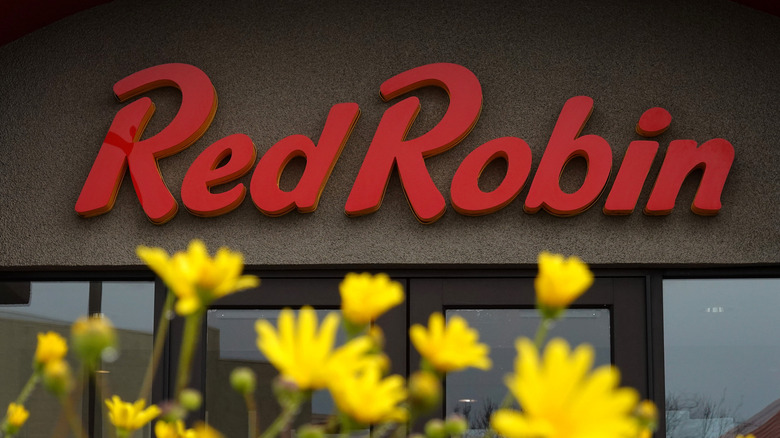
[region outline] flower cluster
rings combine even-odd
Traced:
[[[431,412],[441,402],[442,380],[446,375],[469,368],[490,369],[489,347],[479,341],[479,333],[458,315],[447,318],[438,311],[430,315],[427,327],[416,323],[409,330],[410,341],[422,357],[420,369],[412,373],[408,381],[399,375],[389,375],[389,360],[383,351],[384,336],[376,322],[385,312],[405,301],[403,286],[384,274],[348,274],[339,287],[342,300],[341,313],[329,312],[320,322],[314,309],[305,305],[297,313],[287,308],[280,312],[276,326],[265,320],[256,321],[257,347],[280,374],[273,387],[283,411],[260,438],[274,438],[290,425],[303,404],[315,390],[328,389],[340,414],[326,426],[304,425],[297,433],[305,438],[320,438],[336,432],[346,436],[356,427],[379,425],[376,434],[381,436],[395,429],[398,436],[405,434],[405,424]],[[539,273],[535,282],[537,305],[542,319],[534,341],[523,337],[516,340],[517,355],[513,373],[506,377],[507,400],[490,418],[490,426],[500,435],[509,438],[649,438],[657,422],[656,407],[648,401],[640,402],[637,391],[619,386],[619,371],[610,365],[593,370],[594,351],[589,344],[572,349],[563,339],[552,339],[543,350],[547,328],[593,283],[593,274],[581,260],[544,252],[539,257]],[[257,276],[242,275],[243,257],[222,247],[212,259],[202,241],[191,241],[188,250],[170,256],[161,248],[138,247],[137,254],[168,285],[169,295],[163,314],[175,309],[185,320],[173,401],[166,402],[164,410],[145,401],[164,343],[169,318],[162,318],[150,367],[137,401],[130,403],[115,395],[105,401],[117,438],[127,438],[159,417],[153,428],[159,438],[223,438],[218,431],[201,422],[190,429],[186,425],[187,412],[200,409],[202,394],[187,386],[204,312],[215,300],[235,292],[260,285]],[[67,406],[74,384],[65,356],[69,349],[65,338],[54,332],[39,334],[33,364],[33,376],[16,402],[10,404],[1,427],[5,436],[14,436],[30,416],[23,403],[39,380]],[[73,350],[89,373],[95,373],[106,353],[115,349],[118,341],[111,322],[99,316],[78,319],[70,329]],[[249,416],[250,436],[256,437],[255,400],[256,377],[250,368],[237,368],[230,376],[230,385],[244,398]],[[467,420],[456,415],[445,420],[433,419],[424,426],[426,438],[445,438],[467,432]],[[337,335],[342,320],[348,340],[337,346]],[[78,420],[71,419],[74,436],[83,436]],[[513,398],[522,409],[518,410],[511,407]]]

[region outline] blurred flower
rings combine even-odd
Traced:
[[[359,423],[364,425],[391,422],[401,422],[406,420],[406,410],[398,405],[406,399],[406,391],[404,387],[404,380],[400,375],[395,375],[382,379],[381,370],[375,366],[368,366],[357,372],[343,374],[337,379],[330,379],[329,388],[338,409]]]
[[[189,245],[187,252],[178,252],[171,257],[161,248],[151,248],[140,245],[137,249],[137,255],[161,278],[177,297],[176,312],[184,316],[196,313],[208,307],[214,300],[241,290],[257,287],[260,280],[254,275],[240,275],[243,268],[243,257],[240,253],[231,251],[226,248],[220,248],[212,260],[204,244],[201,240],[192,240]]]
[[[179,404],[185,409],[189,411],[194,411],[200,408],[202,404],[202,397],[201,393],[197,390],[190,388],[188,388],[181,391],[179,395]]]
[[[640,430],[639,438],[650,438],[657,427],[658,414],[657,409],[654,403],[648,400],[644,400],[637,406],[635,414],[638,422],[638,426]]]
[[[456,414],[448,416],[445,420],[444,426],[448,436],[458,436],[464,434],[468,429],[468,421],[463,416]]]
[[[172,422],[166,422],[161,420],[155,423],[155,436],[158,438],[194,438],[195,434],[194,430],[190,429],[189,430],[185,429],[183,421],[179,420]]]
[[[204,423],[199,423],[192,429],[193,433],[192,438],[223,438],[223,436],[220,432]]]
[[[156,405],[152,405],[145,409],[145,400],[141,399],[133,403],[125,402],[115,395],[109,400],[104,401],[109,409],[109,418],[111,422],[116,428],[118,437],[128,436],[161,414],[161,410]]]
[[[420,354],[439,372],[457,371],[469,367],[473,367],[486,370],[491,368],[492,363],[488,355],[489,349],[487,345],[478,343],[478,332],[468,326],[467,322],[460,316],[453,316],[446,325],[442,313],[434,313],[430,316],[428,330],[417,323],[410,328],[410,339]]]
[[[752,434],[744,435],[740,434],[735,438],[754,438],[756,437]]]
[[[238,367],[233,370],[230,375],[230,382],[233,389],[242,395],[246,395],[254,393],[256,385],[256,377],[254,371],[247,367]]]
[[[283,309],[278,320],[278,332],[267,320],[257,320],[256,329],[258,334],[257,345],[259,349],[280,372],[281,376],[294,382],[298,389],[304,390],[325,388],[333,371],[342,372],[358,366],[361,358],[372,346],[372,341],[364,336],[354,339],[335,351],[333,349],[339,318],[336,313],[329,313],[319,327],[315,310],[310,307],[304,307],[299,311],[297,325],[292,309]]]
[[[69,393],[72,389],[74,384],[71,371],[68,363],[64,360],[60,360],[58,361],[50,362],[43,368],[43,383],[45,388],[56,396],[63,396]]]
[[[116,347],[117,339],[115,330],[110,320],[102,315],[95,315],[88,317],[81,317],[71,326],[71,338],[74,349],[82,360],[90,366],[96,366],[99,362],[104,351],[107,349]]]
[[[415,409],[422,411],[427,411],[436,407],[440,400],[441,394],[441,384],[439,378],[431,372],[423,371],[417,371],[410,376],[408,384],[409,388],[409,399],[411,406]]]
[[[15,435],[18,431],[25,423],[29,416],[29,411],[27,411],[23,405],[14,403],[13,402],[9,404],[7,411],[4,427],[4,433],[8,435]]]
[[[562,255],[543,252],[538,255],[538,275],[535,280],[535,287],[538,307],[549,317],[556,317],[567,307],[591,286],[593,282],[593,275],[586,264],[575,256],[565,259]]]
[[[40,369],[48,363],[62,360],[66,354],[68,349],[66,341],[62,336],[55,332],[50,331],[46,333],[38,333],[37,337],[38,341],[35,353],[35,360],[36,368]]]
[[[507,385],[524,411],[501,409],[492,416],[491,425],[499,434],[509,438],[532,437],[559,438],[583,438],[587,437],[622,438],[637,435],[637,423],[634,414],[638,399],[637,391],[629,388],[618,388],[619,372],[614,367],[608,366],[601,367],[590,373],[594,355],[591,345],[582,345],[570,353],[568,344],[563,339],[554,339],[550,341],[541,360],[535,346],[529,339],[522,338],[517,341],[518,357],[515,363],[515,373],[507,377]]]
[[[404,301],[404,292],[400,283],[391,280],[389,276],[381,273],[374,276],[368,273],[357,274],[349,272],[339,286],[341,297],[341,308],[344,318],[355,325],[365,325],[375,320],[388,310]]]

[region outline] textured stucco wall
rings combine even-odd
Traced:
[[[780,262],[780,79],[780,19],[726,0],[627,2],[622,1],[454,2],[253,2],[188,0],[180,2],[117,1],[75,14],[5,46],[0,51],[0,268],[137,265],[133,250],[138,243],[180,250],[193,237],[203,238],[210,246],[227,245],[245,252],[249,265],[419,264],[531,264],[541,249],[577,254],[595,264],[774,264]],[[378,99],[379,84],[397,73],[432,62],[454,62],[469,68],[481,81],[484,101],[481,117],[472,133],[453,150],[425,160],[433,179],[448,201],[450,181],[458,165],[471,150],[496,137],[517,136],[527,141],[533,152],[533,176],[564,101],[579,94],[593,97],[596,109],[582,133],[605,137],[614,152],[611,186],[628,143],[641,138],[632,129],[643,111],[656,105],[668,109],[674,118],[671,128],[657,139],[662,145],[634,214],[623,218],[603,215],[604,194],[589,211],[572,218],[557,218],[543,212],[529,216],[522,209],[530,183],[513,203],[497,213],[477,218],[458,215],[452,208],[434,225],[418,224],[409,208],[397,176],[393,176],[379,212],[349,219],[342,210],[382,114],[391,104]],[[74,214],[75,202],[113,117],[122,106],[111,94],[114,82],[145,67],[172,62],[189,63],[208,73],[218,93],[219,106],[212,126],[199,141],[181,153],[158,161],[166,182],[177,200],[186,168],[208,145],[230,134],[243,133],[252,137],[260,156],[281,138],[298,133],[318,139],[330,106],[342,102],[358,102],[362,114],[325,189],[317,212],[270,218],[261,214],[248,197],[237,210],[217,218],[198,218],[182,208],[172,222],[156,227],[145,218],[127,175],[113,212],[86,220]],[[641,214],[669,141],[676,139],[708,140],[719,136],[732,142],[737,154],[722,197],[723,209],[717,217],[699,217],[688,210],[697,184],[686,182],[671,216],[649,217]],[[423,108],[408,137],[426,133],[441,117],[449,101],[442,90],[428,89],[417,92]],[[177,111],[181,96],[174,88],[148,92],[158,107],[145,135],[159,132]],[[584,165],[574,162],[563,179],[571,189],[583,178]],[[283,186],[290,188],[301,167],[293,165],[283,178]],[[488,168],[485,180],[499,181],[501,168]],[[251,174],[240,180],[248,186]]]

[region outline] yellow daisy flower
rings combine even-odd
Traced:
[[[111,423],[117,428],[117,437],[128,436],[161,414],[161,410],[155,405],[151,405],[145,409],[145,400],[141,399],[133,403],[125,402],[115,395],[109,400],[104,401],[109,409],[109,418]]]
[[[192,430],[193,434],[192,434],[191,438],[225,438],[220,432],[215,429],[204,423],[201,422],[196,424]]]
[[[544,357],[540,358],[537,349],[530,340],[523,338],[517,341],[518,357],[515,363],[515,373],[507,377],[507,385],[522,408],[522,412],[505,409],[498,410],[491,419],[491,425],[500,435],[510,438],[542,437],[547,438],[624,438],[638,435],[638,425],[634,415],[638,400],[638,394],[634,389],[617,387],[619,380],[619,373],[616,368],[609,366],[601,367],[590,373],[594,355],[591,345],[583,345],[571,352],[566,341],[558,338],[550,341],[544,353]]]
[[[382,379],[382,373],[378,364],[366,366],[362,371],[345,374],[336,379],[331,379],[329,388],[338,409],[357,422],[365,425],[389,422],[402,422],[406,420],[407,416],[406,410],[398,405],[408,397],[404,385],[404,380],[400,375],[395,375]]]
[[[278,321],[278,332],[267,320],[257,320],[256,329],[258,334],[257,347],[280,372],[282,376],[291,380],[302,390],[325,388],[331,375],[335,372],[342,372],[350,367],[358,366],[359,360],[372,346],[372,341],[365,336],[354,339],[337,350],[333,350],[339,318],[336,313],[329,313],[319,327],[315,310],[310,307],[304,307],[299,311],[297,324],[293,311],[287,308],[281,311]]]
[[[240,275],[243,269],[243,258],[241,254],[221,247],[213,259],[209,255],[205,245],[199,240],[192,240],[186,252],[178,252],[171,257],[161,248],[151,248],[140,245],[137,249],[137,255],[161,278],[177,297],[176,310],[180,315],[189,315],[205,309],[215,300],[238,291],[259,286],[259,279],[254,275]]]
[[[592,285],[594,278],[587,265],[575,256],[566,259],[561,255],[541,252],[538,259],[538,275],[535,280],[535,288],[538,307],[544,311],[552,312],[549,316],[555,317],[561,311],[567,307]]]
[[[365,325],[375,320],[388,310],[404,301],[404,292],[400,282],[392,281],[387,274],[378,274],[374,276],[368,273],[357,274],[349,272],[339,286],[341,297],[341,310],[345,319],[356,325]]]
[[[24,425],[27,420],[29,416],[29,411],[22,405],[14,403],[10,403],[8,407],[7,412],[6,421],[8,425],[18,430],[20,428]]]
[[[468,326],[467,322],[460,316],[453,316],[446,325],[442,313],[434,313],[430,316],[428,329],[418,324],[413,325],[410,329],[410,339],[420,354],[439,372],[457,371],[469,367],[473,367],[486,370],[491,368],[492,363],[488,355],[490,349],[487,345],[478,343],[478,332]]]
[[[155,436],[158,438],[195,438],[195,431],[191,429],[185,429],[184,423],[180,420],[172,422],[167,422],[162,420],[155,423]]]
[[[46,333],[38,333],[37,337],[38,341],[35,353],[35,362],[38,367],[41,368],[48,363],[62,360],[66,354],[68,349],[66,341],[62,336],[55,332],[50,331]]]

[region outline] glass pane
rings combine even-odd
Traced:
[[[708,280],[665,280],[663,284],[666,406],[667,438],[705,438],[732,437],[738,433],[753,433],[757,436],[775,436],[780,413],[780,321],[776,314],[780,306],[780,279],[712,279]],[[759,431],[774,427],[775,432]]]
[[[22,303],[20,304],[0,304],[0,352],[0,374],[2,381],[0,388],[0,402],[4,409],[10,401],[15,400],[31,375],[33,358],[39,332],[56,331],[68,340],[71,324],[79,317],[88,313],[89,282],[33,282],[31,283],[3,283],[0,287],[0,303]],[[59,421],[60,403],[39,386],[29,399],[26,405],[31,414],[31,419],[19,433],[18,437],[52,437]],[[66,357],[73,368],[78,362],[70,351]],[[81,404],[77,403],[75,407],[77,415],[81,416]],[[20,295],[25,299],[17,299]],[[25,298],[29,295],[29,301]]]
[[[138,398],[153,349],[155,292],[153,282],[103,282],[101,310],[104,315],[111,320],[117,331],[119,342],[119,355],[114,362],[104,362],[102,368],[97,375],[99,380],[96,408],[98,412],[96,430],[103,430],[103,436],[108,437],[113,436],[112,427],[107,419],[107,410],[104,400],[118,394],[124,401],[134,401]],[[150,437],[152,426],[148,425],[137,436]]]
[[[470,435],[481,436],[488,425],[491,413],[498,408],[508,391],[504,383],[505,376],[513,371],[516,355],[515,340],[519,337],[524,336],[533,339],[541,319],[535,309],[450,309],[445,312],[448,319],[455,315],[463,317],[469,325],[480,332],[480,341],[489,345],[493,368],[488,371],[469,369],[446,376],[446,414],[458,413],[468,418]],[[554,337],[564,337],[572,347],[586,342],[593,345],[596,353],[595,365],[609,364],[611,360],[610,339],[610,314],[608,309],[570,309],[549,331],[548,340]]]
[[[205,396],[206,420],[227,437],[248,437],[248,419],[243,398],[230,388],[229,377],[232,370],[237,367],[248,367],[256,372],[258,379],[256,398],[259,430],[265,430],[280,413],[280,409],[272,393],[272,381],[277,375],[277,371],[257,348],[256,339],[255,322],[259,319],[267,320],[276,327],[280,310],[212,310],[208,310],[207,325],[206,392]],[[314,393],[310,402],[302,407],[295,425],[307,424],[325,424],[336,409],[328,392],[322,390]],[[318,321],[321,323],[330,310],[317,310]],[[335,344],[340,345],[345,341],[345,334],[340,330]],[[284,438],[294,437],[294,431],[286,431],[280,436]]]

